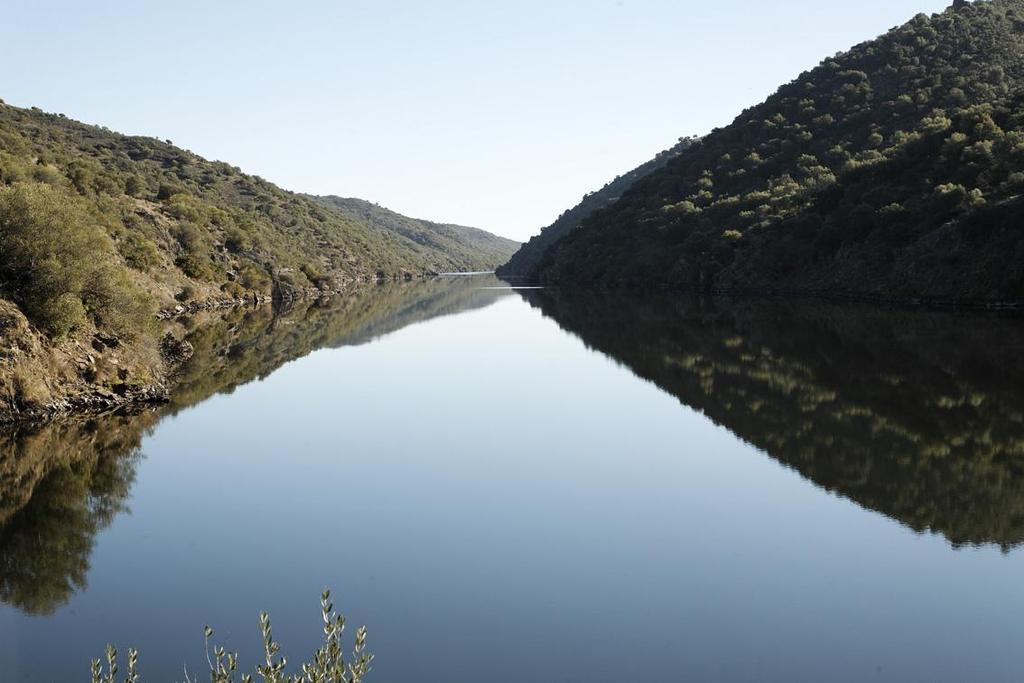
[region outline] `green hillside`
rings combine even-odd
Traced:
[[[826,61],[798,78],[636,184],[615,204],[595,214],[548,251],[533,273],[544,280],[622,286],[665,286],[719,290],[769,290],[854,295],[894,299],[1024,301],[1024,89],[1024,0],[996,0],[961,4],[939,15],[917,15],[909,23]]]
[[[440,254],[444,257],[436,272],[458,272],[491,271],[507,261],[519,247],[519,243],[476,228],[434,222],[407,217],[365,200],[333,196],[313,197],[317,202],[358,223],[367,225],[375,232],[386,239],[396,239],[402,250],[426,258]]]
[[[509,261],[498,269],[498,274],[504,276],[528,276],[551,246],[580,226],[582,222],[592,214],[617,202],[626,191],[638,180],[662,168],[670,161],[692,145],[697,140],[693,138],[681,138],[675,146],[658,154],[655,158],[628,172],[617,177],[599,190],[587,194],[579,204],[563,213],[555,222],[545,228],[520,248]]]
[[[0,256],[1,296],[17,303],[33,322],[57,337],[90,324],[136,331],[147,312],[188,299],[269,296],[275,288],[282,291],[337,289],[355,281],[460,268],[486,269],[494,263],[495,250],[482,233],[459,243],[456,253],[446,251],[454,242],[413,243],[405,234],[347,213],[336,212],[307,197],[291,193],[225,163],[208,161],[167,141],[119,135],[101,127],[85,125],[58,115],[0,105],[0,235],[6,248]]]
[[[514,251],[514,244],[477,230],[436,226],[437,240],[414,240],[396,218],[391,223],[331,208],[308,197],[288,192],[225,163],[208,161],[167,141],[126,136],[34,109],[19,109],[0,102],[0,409],[0,422],[14,415],[41,416],[134,397],[161,396],[173,360],[160,341],[170,326],[156,321],[183,309],[312,296],[349,289],[357,283],[412,278],[443,270],[490,270]],[[425,235],[435,228],[416,222]]]

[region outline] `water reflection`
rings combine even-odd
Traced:
[[[407,326],[441,316],[484,307],[511,293],[509,289],[493,288],[497,279],[460,279],[384,285],[327,300],[299,302],[285,311],[266,307],[210,312],[178,322],[196,352],[181,371],[169,405],[159,409],[22,427],[0,433],[0,600],[32,615],[50,615],[85,587],[95,538],[120,513],[126,510],[144,435],[162,419],[218,393],[230,392],[318,349],[362,344]]]
[[[591,347],[611,357],[820,486],[888,516],[917,531],[940,533],[954,545],[995,544],[1007,550],[1024,541],[1024,323],[991,315],[915,312],[749,300],[701,302],[617,293],[573,293],[549,289],[523,292],[523,297]]]
[[[50,615],[77,591],[84,588],[95,535],[111,523],[116,515],[126,509],[125,503],[134,479],[142,433],[152,421],[152,415],[129,417],[116,417],[70,424],[55,424],[10,432],[0,437],[0,600],[31,614]]]

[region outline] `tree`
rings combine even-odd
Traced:
[[[30,183],[0,189],[0,279],[9,295],[23,310],[30,319],[56,337],[67,335],[82,326],[90,313],[96,319],[128,332],[137,324],[144,328],[148,313],[148,299],[136,290],[116,261],[114,246],[105,231],[94,223],[75,198],[46,184]]]

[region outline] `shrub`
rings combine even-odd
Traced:
[[[4,281],[13,299],[32,321],[44,328],[53,336],[63,336],[79,328],[90,313],[99,323],[126,330],[138,324],[149,303],[115,264],[114,248],[107,234],[92,222],[73,197],[44,184],[19,184],[0,190],[0,280]]]
[[[236,254],[241,252],[248,251],[252,248],[252,243],[250,237],[245,232],[238,228],[233,227],[227,230],[225,241],[226,248],[231,252]]]
[[[195,287],[190,284],[185,284],[182,289],[175,297],[176,300],[183,303],[191,300],[195,297],[196,291]]]
[[[97,165],[83,160],[75,160],[68,165],[67,175],[72,185],[80,194],[85,195],[95,191],[97,171],[98,171]]]
[[[342,650],[343,635],[346,624],[344,616],[334,612],[329,591],[325,591],[321,596],[321,615],[324,638],[323,645],[313,655],[310,661],[297,666],[303,674],[289,675],[285,673],[288,660],[280,655],[280,645],[273,639],[271,621],[266,613],[260,613],[259,624],[263,645],[264,664],[256,666],[256,674],[266,683],[361,683],[370,671],[374,656],[366,651],[367,631],[365,625],[357,629],[352,657],[347,662]],[[211,683],[233,683],[238,672],[238,653],[228,653],[223,647],[209,645],[215,631],[207,625],[204,630],[206,655]],[[101,659],[93,660],[91,668],[91,683],[114,683],[118,668],[118,654],[115,648],[108,645],[105,652],[106,670]],[[127,660],[126,683],[140,682],[138,670],[139,652],[129,648]],[[242,683],[252,682],[254,676],[244,673],[241,678]],[[199,679],[185,679],[191,683]]]
[[[667,205],[662,208],[663,212],[671,214],[676,213],[687,215],[699,214],[701,210],[690,200],[684,200],[675,204]]]
[[[330,277],[323,275],[315,265],[309,264],[304,264],[300,269],[307,279],[319,289],[326,290],[331,287],[331,281]]]
[[[42,297],[26,306],[26,313],[48,330],[52,336],[60,338],[67,335],[83,326],[87,318],[85,306],[78,295],[68,292]]]
[[[118,250],[129,266],[141,271],[146,271],[160,263],[159,253],[155,244],[144,235],[136,231],[127,231],[117,243]]]
[[[1024,173],[1020,172],[1014,172],[1009,175],[1003,185],[1003,187],[1006,191],[1016,193],[1024,192]]]
[[[271,277],[264,271],[249,262],[238,268],[239,280],[246,289],[254,291],[266,291],[270,289],[272,282]]]
[[[38,182],[53,186],[54,187],[59,187],[65,183],[65,176],[55,167],[51,165],[36,165],[32,170],[32,179]]]
[[[166,200],[166,211],[175,218],[181,220],[186,220],[197,224],[204,225],[208,222],[208,214],[207,207],[198,199],[189,195],[180,193],[172,196]]]
[[[172,229],[172,234],[175,239],[186,252],[194,253],[206,251],[206,237],[202,231],[197,226],[192,223],[184,222]]]
[[[154,303],[148,294],[140,291],[134,286],[125,270],[107,262],[94,269],[90,276],[83,293],[83,300],[88,310],[93,312],[97,325],[110,330],[119,336],[129,338],[147,334],[155,330]]]
[[[157,200],[162,201],[167,200],[178,194],[182,194],[186,191],[183,186],[177,183],[165,182],[161,182],[159,185],[157,195]]]
[[[213,273],[210,262],[199,255],[192,253],[187,253],[178,257],[174,262],[187,276],[198,279],[212,279]]]
[[[145,194],[147,187],[145,179],[140,174],[134,174],[128,176],[125,180],[125,194],[134,197],[140,197]]]

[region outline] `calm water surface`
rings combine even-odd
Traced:
[[[85,681],[90,660],[108,642],[139,648],[146,681],[182,680],[183,667],[202,672],[202,625],[210,623],[227,648],[257,653],[256,613],[268,609],[285,652],[295,661],[316,647],[319,591],[329,585],[352,624],[368,624],[377,681],[477,682],[568,681],[1019,681],[1024,673],[1024,435],[1024,329],[1016,321],[990,316],[913,313],[762,302],[639,300],[621,295],[502,289],[488,277],[375,289],[353,297],[282,312],[238,311],[189,322],[197,355],[170,407],[0,436],[0,681]]]

